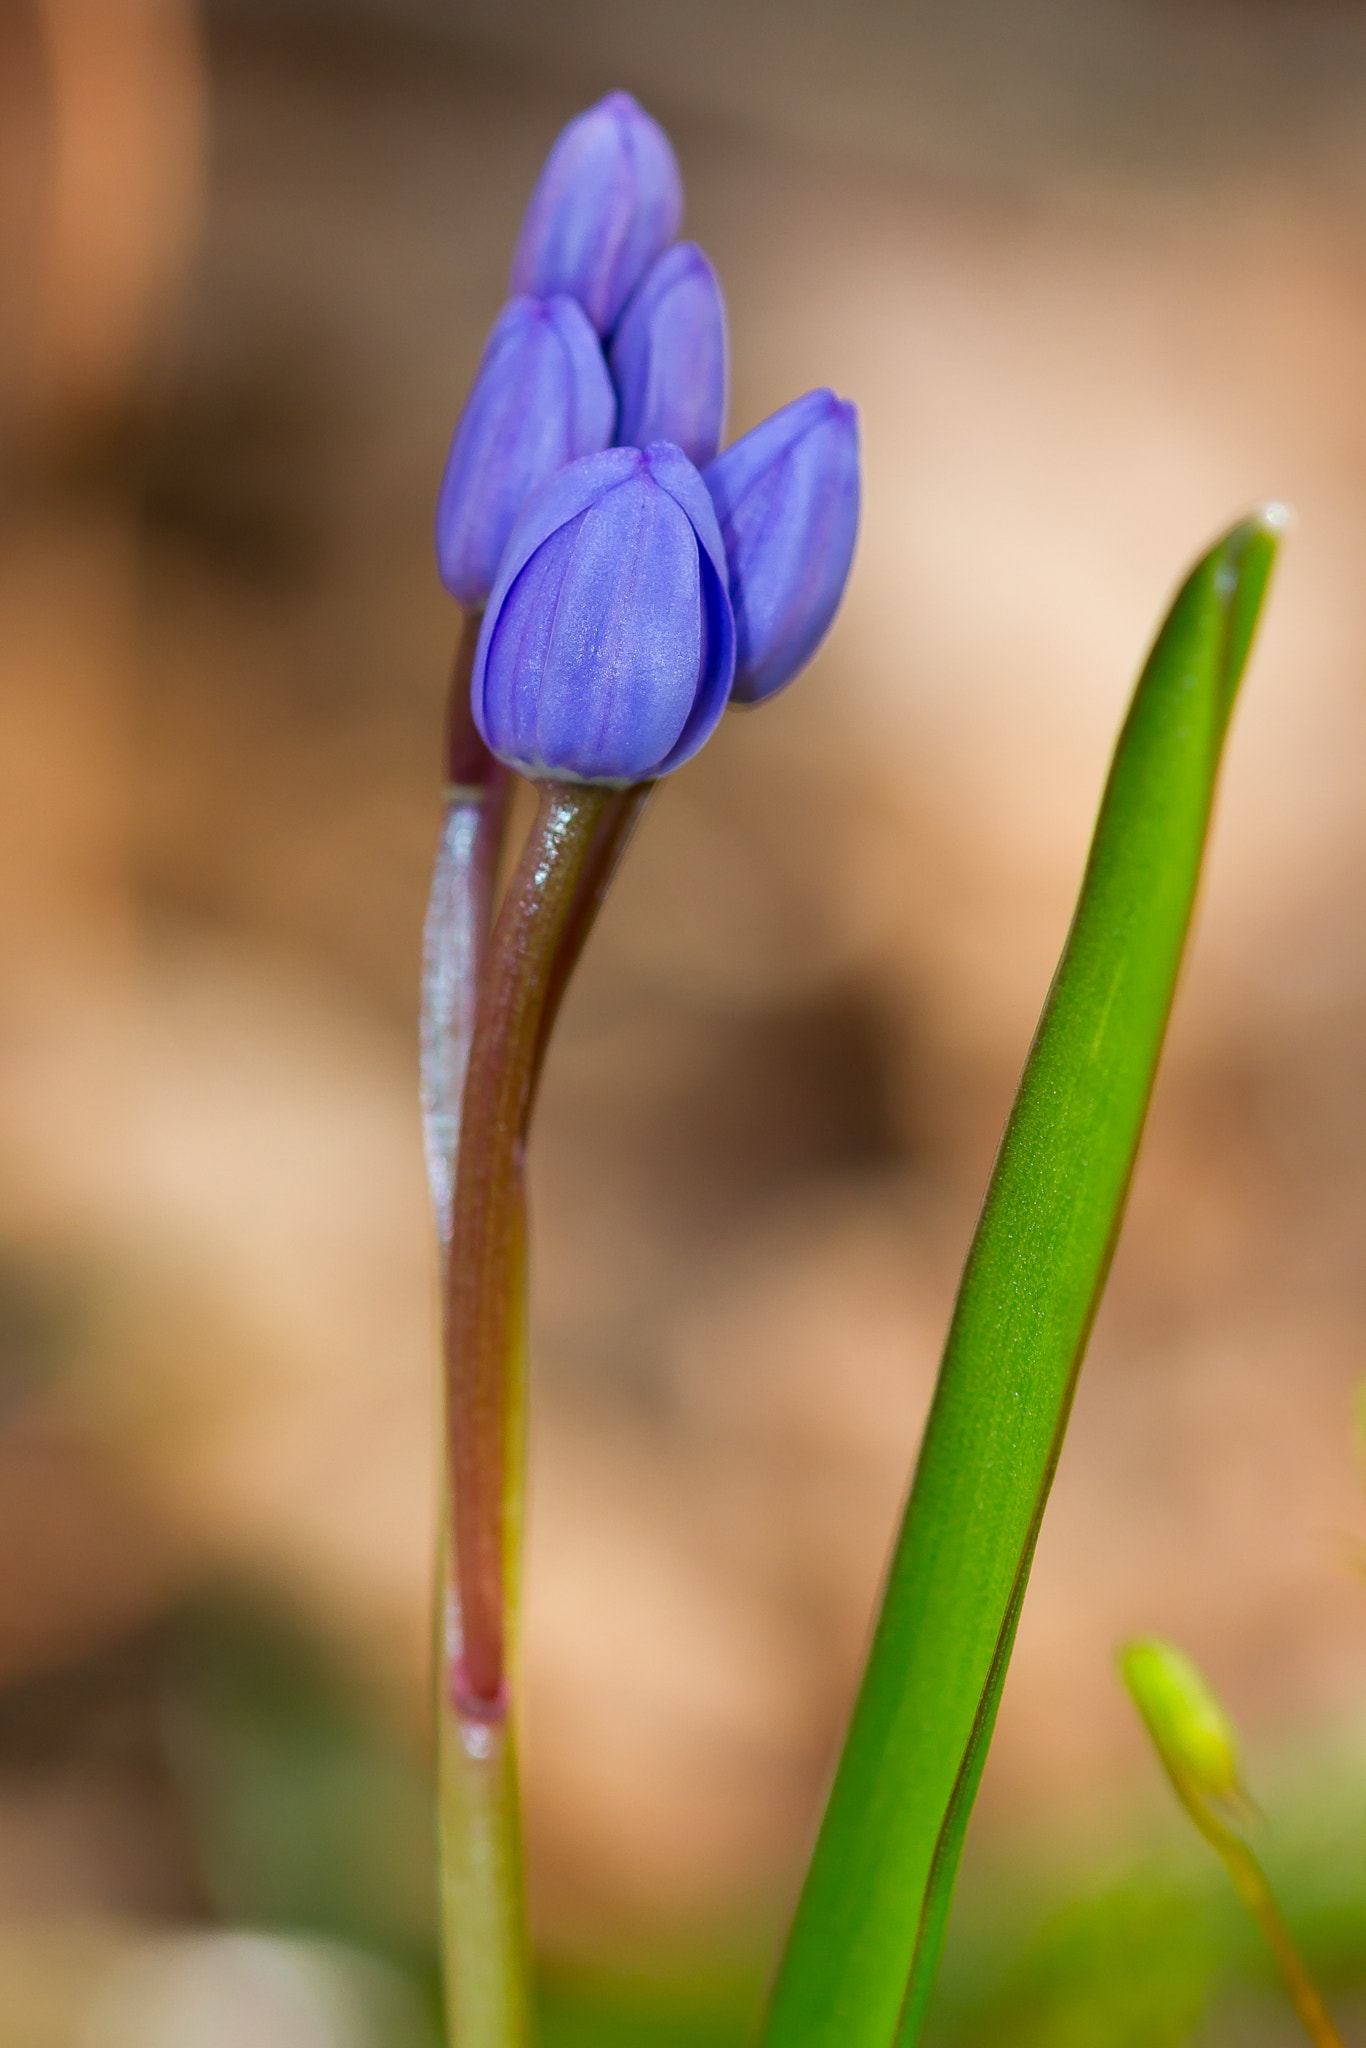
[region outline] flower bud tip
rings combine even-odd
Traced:
[[[626,302],[653,261],[675,240],[682,219],[683,199],[680,173],[667,135],[627,92],[612,92],[567,125],[553,145],[529,203],[513,257],[511,290],[541,296],[564,291],[578,300],[601,335],[610,334]]]
[[[515,520],[529,495],[567,463],[611,444],[618,405],[598,338],[579,303],[564,293],[543,300],[524,295],[510,300],[495,322],[452,442],[440,488],[436,520],[436,547],[441,578],[452,595],[471,609],[486,601]]]
[[[725,539],[737,636],[737,660],[734,699],[738,704],[763,701],[791,680],[812,657],[834,618],[852,562],[859,518],[860,478],[857,409],[828,389],[819,389],[789,404],[720,454],[704,473]]]
[[[659,439],[674,442],[699,468],[715,458],[724,427],[728,377],[726,315],[719,280],[704,252],[693,242],[674,244],[655,261],[626,305],[612,340],[608,359],[621,405],[617,436],[621,444],[643,447]]]

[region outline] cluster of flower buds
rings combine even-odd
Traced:
[[[668,137],[628,94],[614,92],[568,125],[550,153],[524,219],[511,270],[513,297],[496,322],[449,453],[437,511],[437,555],[444,584],[470,610],[485,609],[471,680],[473,719],[494,754],[530,777],[624,784],[652,779],[683,763],[709,738],[728,702],[756,704],[783,687],[811,657],[833,619],[852,559],[860,501],[855,408],[825,390],[808,393],[718,455],[725,428],[728,376],[726,313],[717,275],[700,247],[675,240],[682,220],[682,184]]]

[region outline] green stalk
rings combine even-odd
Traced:
[[[1187,1809],[1198,1828],[1219,1854],[1238,1894],[1265,1937],[1296,2013],[1315,2048],[1343,2048],[1343,2040],[1323,2000],[1300,1957],[1262,1867],[1249,1845],[1206,1813],[1202,1814],[1187,1800]]]
[[[968,1257],[862,1686],[768,2013],[763,2048],[906,2048],[918,2039],[934,1981],[965,1829],[990,1740],[1035,1546],[1079,1371],[1116,1240],[1190,921],[1225,733],[1284,518],[1273,510],[1236,526],[1198,564],[1177,596],[1145,666],[1117,745],[1071,929],[1033,1042]]]
[[[527,2048],[534,2036],[521,1855],[521,1840],[514,1730],[508,1720],[481,1730],[443,1709],[438,1754],[438,1824],[441,1853],[440,1888],[441,1932],[445,1981],[445,2038],[451,2048]]]

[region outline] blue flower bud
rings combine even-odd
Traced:
[[[775,693],[809,661],[827,631],[842,595],[852,558],[858,523],[860,487],[856,409],[827,390],[817,390],[790,404],[724,451],[704,473],[726,545],[737,641],[734,701],[753,704]]]
[[[532,492],[569,462],[609,446],[614,438],[616,399],[598,339],[579,304],[563,295],[545,300],[514,298],[503,310],[493,328],[449,452],[439,494],[436,518],[436,547],[441,580],[461,603],[471,607],[486,601],[515,520]]]
[[[527,506],[509,543],[483,622],[472,671],[472,710],[480,733],[495,754],[528,776],[620,784],[660,776],[687,760],[713,731],[726,704],[734,669],[735,641],[721,538],[708,494],[696,469],[672,444],[656,443],[646,449],[616,448],[582,459],[554,477]]]
[[[680,243],[668,249],[651,267],[624,310],[609,351],[609,364],[620,402],[617,441],[641,448],[659,439],[674,442],[699,468],[714,459],[722,437],[727,403],[728,357],[725,307],[718,278],[709,260],[695,243]]]
[[[567,125],[552,148],[524,217],[512,264],[511,290],[544,296],[563,291],[578,299],[600,334],[606,335],[650,264],[676,237],[683,215],[682,187],[676,160],[666,135],[628,93],[613,92]]]

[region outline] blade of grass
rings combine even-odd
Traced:
[[[962,1843],[996,1714],[1041,1519],[1056,1466],[1081,1360],[1109,1267],[1156,1070],[1194,900],[1224,737],[1285,517],[1275,507],[1238,524],[1200,560],[1177,595],[1142,673],[1114,756],[1072,925],[1036,1032],[969,1254],[859,1697],[767,2016],[765,2048],[906,2048],[918,2038],[937,1968]]]

